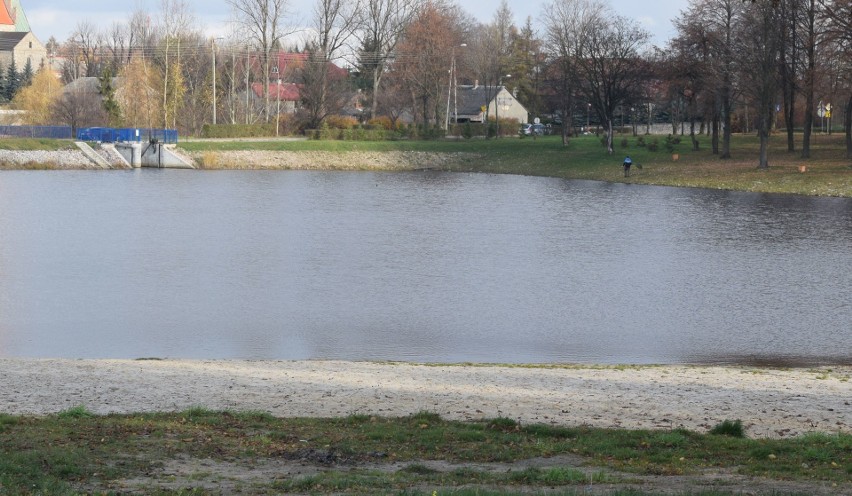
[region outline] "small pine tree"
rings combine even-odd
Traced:
[[[6,87],[5,68],[0,64],[0,102],[7,102],[6,95]]]
[[[99,79],[99,93],[102,97],[104,111],[106,112],[110,125],[115,126],[119,125],[121,121],[121,111],[119,103],[116,100],[116,91],[113,82],[112,72],[109,67],[105,67]]]
[[[34,74],[34,72],[31,59],[28,59],[20,78],[21,87],[25,87],[29,86],[32,82]]]
[[[13,57],[11,63],[7,69],[7,72],[5,80],[4,96],[7,101],[11,101],[17,93],[20,87],[20,78],[14,58]]]

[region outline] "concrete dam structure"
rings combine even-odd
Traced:
[[[168,145],[161,143],[156,140],[152,140],[146,143],[116,143],[115,147],[119,154],[134,168],[160,168],[183,169],[195,169],[192,163],[175,152],[174,145]]]

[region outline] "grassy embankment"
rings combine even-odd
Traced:
[[[757,440],[684,431],[631,431],[522,425],[506,418],[482,422],[450,422],[428,412],[396,420],[356,415],[345,419],[277,419],[262,413],[225,413],[196,409],[174,414],[148,414],[96,417],[80,407],[53,416],[35,418],[0,415],[0,494],[70,494],[128,490],[128,484],[149,493],[204,494],[204,488],[255,494],[305,493],[416,494],[530,494],[558,487],[558,494],[579,494],[590,484],[610,484],[618,495],[656,494],[689,477],[729,475],[735,485],[737,474],[759,477],[750,483],[769,487],[772,494],[788,494],[788,489],[815,484],[844,492],[852,489],[852,436],[815,434],[788,440]],[[536,467],[520,462],[541,457],[558,457],[553,465]],[[728,495],[717,479],[708,490],[689,494]],[[306,475],[283,476],[293,466],[302,468]],[[639,483],[643,491],[618,490]],[[444,460],[439,469],[426,464]]]
[[[356,152],[411,151],[451,154],[451,160],[445,168],[454,171],[518,174],[607,181],[761,192],[852,197],[852,161],[845,158],[845,148],[842,135],[818,136],[814,137],[811,160],[801,160],[798,153],[788,153],[781,137],[776,135],[771,142],[770,170],[757,170],[758,140],[750,136],[734,136],[732,160],[722,161],[710,152],[707,137],[702,137],[701,151],[693,152],[687,136],[676,149],[681,158],[675,162],[664,146],[665,137],[657,137],[660,147],[656,152],[637,145],[637,138],[627,137],[629,147],[623,148],[617,138],[616,153],[612,156],[607,154],[595,136],[575,138],[564,148],[559,137],[546,137],[535,140],[508,138],[496,140],[352,142],[330,141],[262,141],[203,141],[182,143],[182,147],[188,151],[213,153],[234,150]],[[634,162],[643,165],[642,171],[634,168],[631,178],[624,179],[620,165],[625,154],[630,154]],[[807,173],[799,173],[799,165],[807,165]],[[643,137],[648,143],[656,137]]]
[[[0,140],[0,150],[25,151],[58,151],[75,148],[72,141],[68,140],[37,138],[4,138]]]

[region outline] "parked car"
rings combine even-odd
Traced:
[[[542,124],[522,124],[520,128],[520,135],[531,136],[529,135],[543,136],[546,132],[546,127]]]

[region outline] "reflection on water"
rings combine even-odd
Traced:
[[[366,173],[137,171],[133,172],[2,172],[0,182],[0,356],[105,358],[162,357],[288,359],[325,358],[458,362],[740,363],[764,360],[801,363],[852,363],[851,288],[852,200],[820,199],[506,176],[431,173],[387,174]]]

